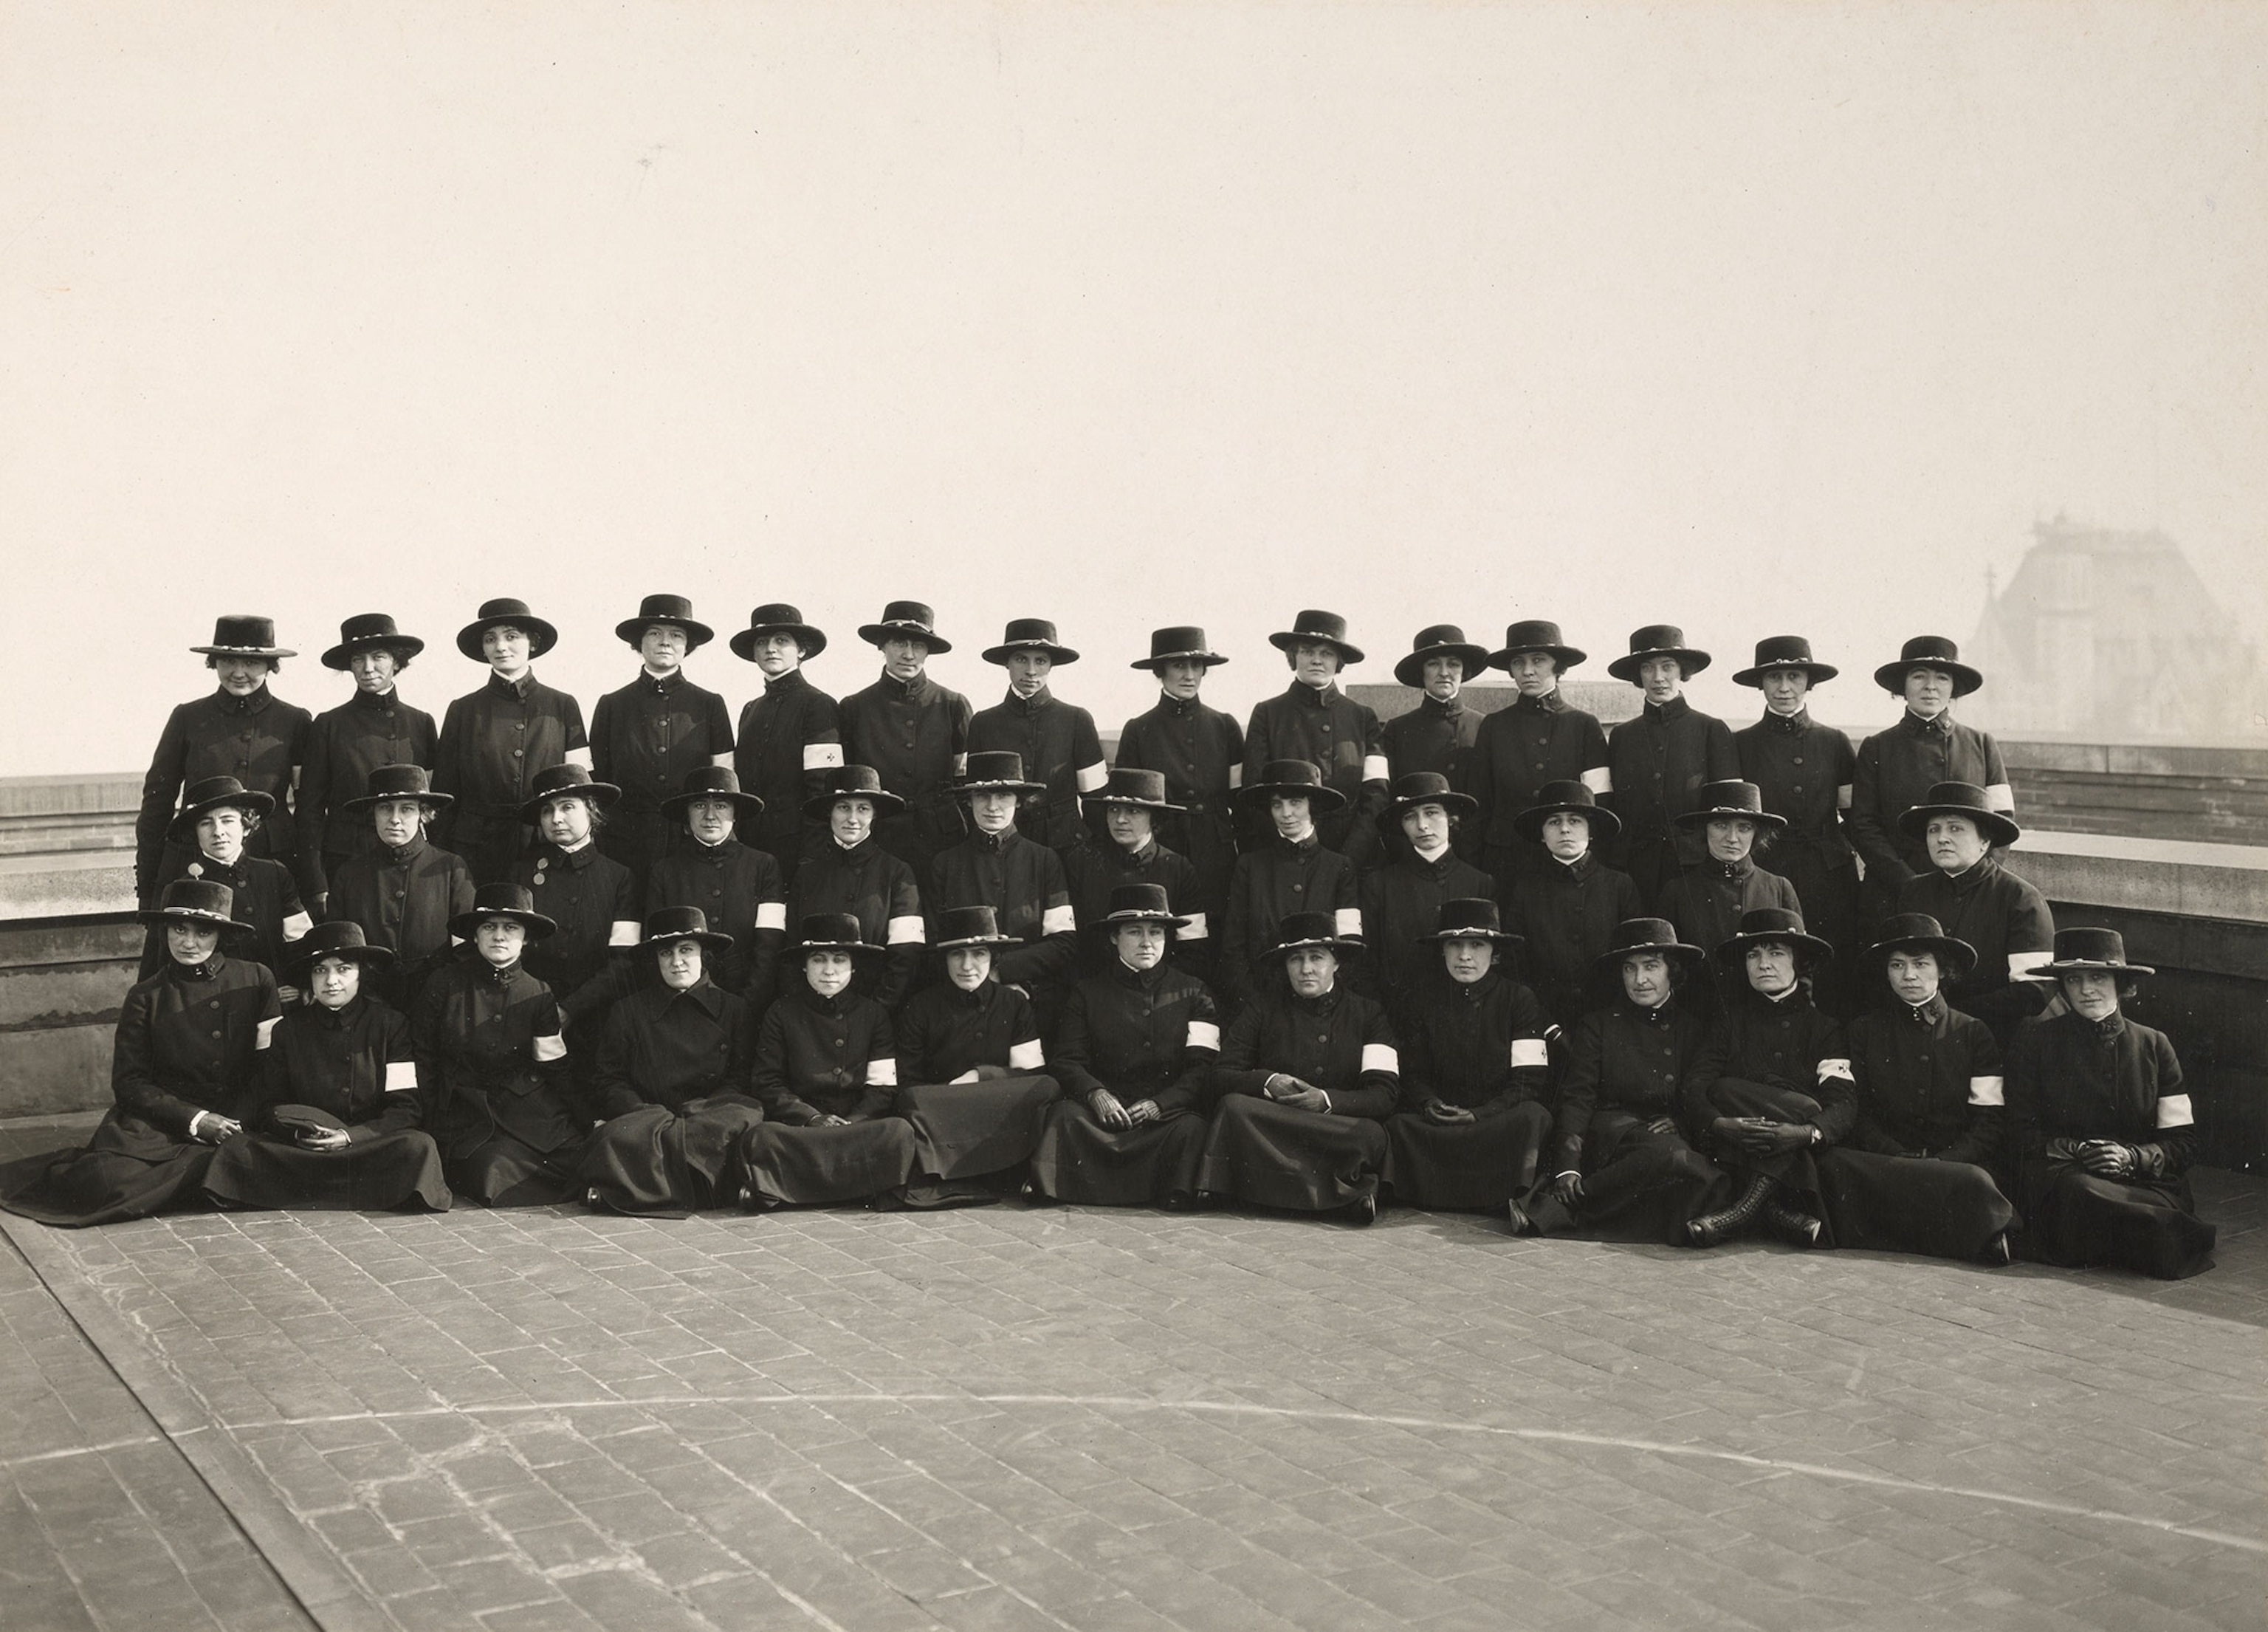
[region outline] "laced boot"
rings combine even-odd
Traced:
[[[1721,1211],[1691,1219],[1684,1227],[1689,1244],[1697,1247],[1711,1247],[1732,1237],[1750,1224],[1763,1208],[1775,1182],[1769,1175],[1757,1175],[1737,1200]]]
[[[1766,1222],[1775,1233],[1799,1248],[1808,1249],[1817,1244],[1823,1230],[1822,1221],[1790,1204],[1782,1194],[1775,1193],[1766,1202],[1764,1211]]]

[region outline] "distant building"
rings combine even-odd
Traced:
[[[2235,619],[2193,571],[2176,543],[2158,531],[2132,532],[2087,526],[2058,517],[2034,526],[2035,543],[2004,589],[1987,588],[1986,607],[1965,656],[1985,673],[1986,686],[1962,705],[1962,716],[2005,737],[2059,737],[2100,742],[2228,742],[2268,740],[2268,677]]]

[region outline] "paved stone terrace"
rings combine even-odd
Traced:
[[[643,1222],[557,1209],[423,1217],[210,1213],[70,1233],[8,1220],[0,1253],[0,1377],[14,1407],[0,1432],[0,1623],[20,1628],[634,1629],[756,1628],[1286,1632],[1347,1628],[2257,1628],[2263,1621],[2268,1242],[2258,1183],[2208,1175],[2224,1234],[2220,1268],[2183,1285],[1743,1244],[1710,1253],[1513,1240],[1487,1219],[1392,1212],[1367,1232],[1309,1221],[998,1207],[944,1215],[800,1214]],[[0,1156],[56,1142],[53,1126],[0,1131]]]

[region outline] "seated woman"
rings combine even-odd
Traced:
[[[1716,1075],[1708,1018],[1683,992],[1705,962],[1700,949],[1679,942],[1666,919],[1639,918],[1623,923],[1594,967],[1602,985],[1612,980],[1617,991],[1612,1001],[1587,1013],[1573,1030],[1557,1108],[1558,1163],[1555,1176],[1526,1205],[1533,1227],[1541,1233],[1576,1232],[1595,1238],[1689,1244],[1688,1222],[1708,1213],[1729,1187],[1722,1171],[1698,1149],[1710,1116],[1705,1092]]]
[[[1342,936],[1330,912],[1300,912],[1283,917],[1270,954],[1282,964],[1287,989],[1258,997],[1232,1023],[1213,1071],[1216,1106],[1197,1178],[1200,1192],[1282,1209],[1340,1213],[1359,1225],[1372,1222],[1388,1144],[1381,1123],[1394,1110],[1399,1085],[1398,1050],[1382,1007],[1339,983],[1342,961],[1361,947]]]
[[[1076,926],[1063,863],[1056,850],[1024,835],[1016,823],[1020,802],[1045,797],[1045,785],[1024,780],[1022,756],[1011,750],[971,752],[967,774],[954,787],[971,828],[968,838],[939,853],[932,864],[932,888],[924,894],[934,933],[949,910],[983,905],[993,909],[1003,940],[994,945],[991,961],[1000,983],[1028,998],[1043,1028],[1050,1026],[1074,971],[1077,954]]]
[[[1973,967],[1945,982],[1945,995],[1953,1007],[1987,1023],[2005,1053],[2020,1023],[2041,1012],[2053,996],[2053,983],[2042,981],[2040,967],[2051,958],[2054,928],[2051,909],[2038,889],[2005,868],[1996,848],[2015,845],[2021,833],[2015,821],[1988,803],[1987,790],[1970,784],[1948,782],[1933,786],[1926,801],[1906,810],[1896,820],[1900,832],[1922,843],[1932,868],[1904,883],[1896,899],[1899,914],[1925,914],[1937,919],[1945,933],[1973,949]]]
[[[1682,940],[1712,954],[1737,934],[1743,915],[1761,908],[1800,913],[1800,900],[1789,881],[1756,865],[1755,853],[1769,847],[1786,825],[1786,819],[1764,809],[1758,786],[1746,781],[1730,780],[1705,785],[1697,794],[1697,807],[1672,819],[1681,832],[1701,834],[1706,855],[1672,878],[1662,889],[1659,913],[1673,924]],[[1719,962],[1716,998],[1734,997],[1747,987],[1739,967]]]
[[[910,865],[880,845],[873,834],[880,816],[904,815],[907,802],[881,787],[874,769],[850,764],[826,772],[827,788],[805,803],[806,820],[823,825],[824,832],[806,851],[795,870],[789,916],[797,922],[824,914],[850,914],[858,924],[858,940],[886,949],[865,961],[857,972],[856,989],[893,1012],[902,1002],[917,971],[926,934],[920,894]],[[789,970],[778,982],[783,990],[793,994],[806,985],[799,970]]]
[[[1741,1232],[1761,1213],[1773,1231],[1801,1248],[1821,1244],[1820,1184],[1813,1158],[1846,1135],[1856,1116],[1855,1092],[1840,1025],[1813,1005],[1814,982],[1833,957],[1831,946],[1807,932],[1800,912],[1769,905],[1747,911],[1715,952],[1729,993],[1719,1014],[1715,1080],[1707,1089],[1708,1104],[1717,1114],[1709,1126],[1710,1152],[1740,1187],[1738,1198],[1727,1210],[1689,1222],[1686,1234],[1696,1246],[1713,1245]]]
[[[1580,780],[1548,782],[1539,792],[1537,803],[1518,812],[1512,821],[1516,836],[1535,848],[1536,859],[1525,862],[1507,909],[1508,929],[1521,940],[1529,978],[1551,1020],[1570,1030],[1594,1002],[1597,962],[1614,943],[1618,927],[1643,915],[1636,882],[1600,860],[1597,847],[1620,832],[1618,817],[1597,803],[1590,788]]]
[[[1406,1030],[1408,1004],[1439,977],[1440,955],[1431,942],[1438,916],[1447,902],[1494,897],[1495,881],[1452,850],[1462,822],[1470,817],[1476,801],[1451,788],[1446,775],[1418,770],[1395,779],[1387,808],[1377,819],[1384,854],[1394,859],[1362,877],[1360,886],[1363,931],[1370,954],[1366,965],[1374,992],[1401,1030]]]
[[[1363,934],[1356,870],[1341,852],[1321,843],[1317,820],[1347,803],[1346,794],[1323,784],[1318,767],[1305,760],[1270,760],[1264,764],[1261,780],[1247,785],[1238,796],[1247,812],[1263,820],[1270,835],[1239,856],[1231,875],[1228,905],[1216,976],[1216,993],[1226,1013],[1234,1014],[1249,1002],[1283,994],[1281,971],[1275,951],[1281,923],[1287,915],[1319,911],[1333,917],[1336,936],[1355,940]]]
[[[766,1118],[742,1138],[740,1205],[749,1210],[849,1201],[894,1206],[914,1169],[917,1143],[912,1127],[892,1110],[897,1082],[894,1025],[882,1004],[854,989],[858,958],[880,956],[881,948],[861,939],[858,920],[848,913],[822,913],[804,917],[786,964],[801,973],[764,1015],[759,1031],[751,1082]],[[799,868],[799,889],[812,865]]]
[[[1065,1092],[1050,1111],[1031,1166],[1036,1195],[1074,1204],[1188,1207],[1195,1205],[1198,1167],[1209,1126],[1203,1111],[1207,1082],[1221,1042],[1212,995],[1200,979],[1167,963],[1167,947],[1179,948],[1183,919],[1173,911],[1164,885],[1138,883],[1119,886],[1099,918],[1115,949],[1115,969],[1081,982],[1070,993],[1059,1026],[1053,1071]]]
[[[1945,934],[1935,919],[1918,914],[1890,917],[1864,956],[1867,969],[1857,984],[1872,1003],[1845,1028],[1857,1102],[1856,1121],[1845,1141],[1818,1163],[1827,1222],[1838,1248],[1906,1252],[2006,1266],[2016,1214],[1993,1174],[2004,1147],[2004,1096],[1999,1049],[1988,1026],[1949,1007],[1940,988],[1966,973],[1976,959],[1972,948]]]
[[[586,1203],[595,1208],[642,1215],[675,1217],[736,1200],[738,1180],[725,1181],[741,1137],[762,1120],[761,1106],[746,1090],[755,1044],[754,1014],[743,999],[715,983],[708,962],[729,955],[733,937],[711,930],[698,907],[660,908],[646,918],[640,949],[657,971],[658,981],[617,1001],[608,1012],[591,1082],[597,1111],[606,1119],[584,1148],[578,1172]]]
[[[2184,1174],[2195,1153],[2195,1119],[2178,1060],[2163,1033],[2124,1017],[2121,1002],[2133,994],[2135,977],[2154,973],[2151,967],[2128,963],[2118,931],[2087,928],[2061,931],[2055,936],[2053,961],[2039,971],[2058,980],[2067,1011],[2021,1027],[2009,1057],[2007,1087],[2029,1228],[2027,1256],[2073,1268],[2108,1264],[2162,1279],[2183,1279],[2211,1267],[2217,1231],[2198,1217]]]
[[[183,878],[166,886],[156,909],[137,915],[164,933],[169,955],[166,966],[127,993],[118,1023],[112,1072],[114,1103],[85,1148],[20,1160],[0,1170],[0,1206],[45,1223],[74,1227],[145,1216],[181,1200],[198,1200],[214,1148],[237,1136],[259,1098],[260,1059],[280,1015],[276,981],[266,965],[222,954],[223,939],[246,935],[225,885]]]
[[[372,944],[393,954],[388,964],[371,964],[362,973],[370,995],[406,1014],[413,1011],[427,978],[458,952],[447,925],[474,906],[475,889],[469,867],[459,857],[430,843],[429,828],[454,801],[431,790],[429,772],[416,764],[382,765],[370,773],[364,792],[341,807],[372,827],[376,846],[340,862],[331,875],[330,919],[357,924]]]
[[[166,831],[170,856],[177,858],[177,870],[160,879],[161,885],[180,876],[229,888],[234,916],[252,932],[234,943],[235,956],[264,964],[279,978],[291,957],[289,947],[312,927],[312,918],[304,909],[291,870],[282,862],[249,853],[247,842],[274,803],[268,794],[249,791],[234,777],[217,776],[192,785],[186,792],[184,806]],[[147,936],[138,977],[146,979],[164,968],[168,959],[164,929],[154,927]],[[298,996],[288,989],[280,993],[285,1002]]]
[[[944,965],[946,982],[928,986],[909,999],[896,1021],[897,1057],[901,1081],[895,1107],[915,1130],[921,1179],[905,1193],[909,1205],[950,1206],[993,1200],[998,1183],[1020,1187],[1023,1168],[1036,1147],[1048,1110],[1060,1097],[1057,1079],[1042,1073],[1045,1060],[1034,1006],[1024,993],[994,978],[995,950],[1021,945],[1016,937],[1000,933],[993,908],[972,905],[939,913],[934,944]]]
[[[421,1115],[409,1019],[362,990],[364,977],[393,963],[391,953],[368,943],[359,925],[338,919],[319,927],[296,943],[291,978],[311,1001],[283,1015],[264,1053],[262,1089],[244,1135],[220,1145],[205,1178],[207,1194],[228,1205],[247,1207],[446,1211],[453,1200],[436,1143],[418,1126]]]
[[[775,997],[779,951],[785,940],[787,910],[780,866],[770,853],[744,845],[733,836],[736,821],[754,832],[765,808],[761,799],[741,791],[738,774],[727,766],[696,768],[686,776],[680,792],[659,806],[664,818],[678,823],[685,836],[674,851],[655,860],[648,875],[644,907],[649,919],[666,908],[696,908],[728,942],[713,960],[703,960],[708,978],[746,1001],[758,1015]]]
[[[1211,964],[1211,927],[1205,912],[1197,905],[1201,890],[1194,863],[1155,838],[1156,824],[1169,815],[1186,814],[1182,807],[1167,801],[1164,772],[1123,766],[1110,770],[1105,786],[1080,801],[1093,839],[1063,853],[1079,943],[1079,973],[1086,976],[1109,973],[1117,964],[1114,930],[1104,921],[1116,891],[1138,882],[1161,887],[1181,919],[1174,932],[1177,964],[1197,973]]]
[[[1419,940],[1440,961],[1405,1011],[1399,1111],[1388,1122],[1387,1180],[1397,1200],[1423,1207],[1507,1210],[1515,1230],[1526,1234],[1529,1222],[1517,1199],[1534,1185],[1542,1146],[1550,1130],[1546,1034],[1550,1028],[1538,999],[1512,971],[1518,939],[1502,932],[1495,902],[1479,897],[1450,900],[1439,910],[1435,928]]]
[[[526,944],[554,934],[553,920],[535,912],[526,887],[500,882],[478,889],[473,910],[450,921],[449,932],[474,947],[474,957],[448,964],[428,980],[411,1020],[412,1042],[425,1126],[441,1150],[446,1172],[454,1193],[484,1206],[543,1205],[575,1193],[577,1166],[592,1118],[571,1086],[559,1008],[547,985],[529,972],[521,958]]]

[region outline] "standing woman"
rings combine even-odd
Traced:
[[[431,790],[427,772],[414,764],[381,766],[370,773],[365,792],[343,808],[372,831],[373,847],[342,864],[333,876],[332,920],[357,924],[372,943],[393,955],[383,962],[370,962],[357,978],[377,997],[405,1014],[411,1013],[426,980],[454,955],[458,944],[449,934],[450,922],[473,908],[475,885],[463,860],[430,842],[428,828],[453,801]]]
[[[423,648],[423,640],[401,633],[390,615],[372,613],[350,617],[342,624],[340,642],[320,656],[324,667],[352,675],[354,689],[346,701],[314,718],[307,734],[298,799],[298,876],[303,897],[318,918],[332,917],[328,903],[333,878],[345,861],[371,853],[375,843],[369,819],[353,804],[364,793],[372,773],[386,766],[413,765],[431,771],[438,750],[438,732],[434,717],[403,702],[397,692],[397,676]]]
[[[1660,914],[1676,927],[1682,939],[1712,954],[1738,933],[1745,914],[1765,908],[1800,913],[1800,897],[1788,880],[1756,864],[1756,852],[1771,846],[1786,826],[1785,819],[1764,809],[1757,786],[1736,779],[1705,786],[1697,794],[1696,807],[1675,818],[1680,831],[1700,833],[1704,841],[1704,858],[1668,882],[1661,896]],[[1747,986],[1739,971],[1725,966],[1726,986],[1735,993]]]
[[[652,866],[672,849],[672,824],[663,808],[694,771],[732,764],[733,742],[731,720],[720,695],[693,683],[683,672],[685,658],[714,638],[711,627],[693,618],[688,598],[659,594],[643,598],[638,615],[616,625],[616,635],[640,654],[642,671],[630,684],[599,698],[591,720],[592,774],[624,790],[604,830],[600,849],[630,872],[635,897],[642,900]]]
[[[1184,905],[1215,927],[1222,921],[1237,852],[1234,795],[1242,780],[1243,731],[1234,717],[1200,702],[1199,692],[1209,668],[1229,660],[1211,649],[1201,626],[1170,626],[1152,631],[1150,656],[1129,666],[1152,672],[1160,684],[1160,700],[1151,710],[1125,722],[1116,748],[1116,768],[1154,772],[1163,777],[1163,795],[1174,807],[1163,818],[1159,837],[1168,848],[1188,858],[1197,875],[1195,900]]]
[[[2118,931],[2085,928],[2060,931],[2055,937],[2055,958],[2041,971],[2059,980],[2066,1009],[2020,1028],[2009,1058],[2007,1092],[2015,1131],[2029,1234],[2029,1256],[2073,1268],[2110,1265],[2162,1279],[2186,1279],[2212,1266],[2217,1230],[2199,1219],[2184,1175],[2196,1153],[2196,1122],[2180,1065],[2165,1034],[2124,1017],[2121,1005],[2152,967],[2128,963]]]
[[[1538,793],[1536,803],[1516,814],[1513,832],[1521,843],[1534,846],[1544,860],[1534,866],[1514,897],[1508,927],[1524,944],[1528,978],[1556,1024],[1569,1028],[1595,1002],[1597,962],[1614,946],[1620,926],[1642,915],[1638,890],[1628,876],[1604,865],[1597,853],[1620,831],[1617,820],[1580,780],[1548,783]]]
[[[1000,932],[1010,939],[990,960],[1002,984],[1021,992],[1033,1004],[1043,1030],[1050,1027],[1076,969],[1076,927],[1062,860],[1055,851],[1022,834],[1016,816],[1024,801],[1045,796],[1045,786],[1024,779],[1022,760],[1012,751],[971,752],[968,772],[959,787],[970,827],[968,837],[937,855],[925,899],[937,926],[954,909],[983,905],[994,909]]]
[[[212,644],[189,648],[203,656],[218,680],[216,692],[175,707],[168,717],[144,779],[136,831],[135,873],[137,900],[148,909],[169,879],[179,875],[191,855],[182,840],[169,841],[177,798],[187,786],[228,775],[269,801],[269,819],[247,838],[248,854],[291,865],[298,856],[291,805],[311,719],[307,711],[275,698],[269,679],[294,652],[276,646],[272,619],[228,615],[217,619]]]
[[[860,626],[859,636],[880,651],[884,669],[874,683],[843,699],[838,710],[846,763],[871,767],[898,803],[878,822],[877,841],[920,875],[939,852],[961,839],[963,831],[953,784],[966,769],[972,709],[966,697],[937,683],[925,672],[928,660],[954,649],[935,630],[935,612],[924,602],[889,602],[879,623]]]
[[[681,791],[661,806],[664,817],[679,824],[687,842],[655,864],[648,880],[643,907],[649,919],[665,908],[690,907],[701,910],[711,931],[727,936],[727,947],[703,963],[706,977],[748,1001],[758,1015],[775,995],[779,953],[785,938],[787,911],[778,863],[769,852],[749,847],[734,838],[735,826],[750,830],[763,817],[762,801],[743,792],[733,769],[716,765],[689,772]]]
[[[1336,804],[1315,809],[1315,822],[1323,846],[1339,852],[1358,869],[1372,865],[1380,844],[1373,820],[1387,802],[1388,777],[1382,727],[1373,711],[1347,697],[1337,679],[1344,668],[1362,662],[1364,653],[1346,639],[1346,622],[1336,613],[1310,609],[1299,612],[1292,629],[1270,635],[1270,643],[1283,652],[1294,677],[1285,691],[1255,705],[1245,734],[1244,779],[1248,790],[1272,762],[1304,761],[1314,768],[1323,786],[1338,796]],[[1269,829],[1263,820],[1250,829],[1263,841]]]
[[[1267,763],[1242,792],[1242,803],[1270,832],[1239,856],[1232,879],[1216,987],[1225,1012],[1234,1014],[1263,986],[1275,986],[1281,964],[1275,953],[1279,926],[1288,915],[1317,911],[1332,916],[1338,939],[1358,941],[1364,933],[1355,869],[1342,853],[1322,844],[1317,831],[1318,817],[1343,809],[1345,796],[1323,783],[1314,765],[1304,760],[1279,760]]]
[[[911,987],[927,938],[921,895],[909,864],[881,846],[875,836],[878,822],[904,812],[904,801],[881,787],[873,769],[855,763],[829,773],[823,790],[805,803],[806,818],[821,831],[797,872],[790,900],[790,918],[797,922],[824,915],[848,915],[858,926],[858,940],[878,949],[856,972],[858,990],[894,1012]],[[804,984],[792,969],[781,979],[782,989],[792,993]]]
[[[1117,891],[1131,884],[1149,883],[1164,890],[1174,911],[1181,916],[1175,931],[1177,962],[1197,971],[1211,966],[1211,919],[1200,903],[1200,883],[1192,862],[1156,838],[1157,824],[1181,813],[1166,797],[1166,778],[1157,772],[1122,766],[1112,769],[1104,787],[1084,800],[1091,841],[1064,853],[1064,868],[1080,943],[1079,973],[1089,975],[1108,971],[1116,962],[1115,934],[1106,918]]]
[[[638,946],[641,937],[640,912],[633,882],[626,867],[600,853],[594,837],[620,790],[570,763],[555,767],[536,779],[534,794],[519,814],[538,831],[540,845],[516,865],[516,881],[530,891],[533,907],[554,926],[526,955],[530,973],[547,986],[559,1006],[579,1079],[595,1059],[598,1023],[606,1006],[637,983],[628,962],[616,966],[615,953]]]
[[[409,1022],[404,1015],[362,991],[363,975],[394,961],[386,949],[369,945],[355,922],[334,921],[317,927],[296,945],[291,978],[310,999],[282,1017],[263,1055],[262,1088],[244,1134],[220,1145],[204,1181],[208,1194],[232,1207],[281,1208],[446,1211],[453,1200],[436,1143],[423,1131]]]
[[[165,887],[158,906],[136,915],[164,930],[170,956],[165,966],[126,993],[118,1023],[112,1069],[114,1104],[84,1148],[25,1159],[0,1171],[0,1207],[44,1223],[76,1227],[147,1216],[184,1200],[199,1200],[214,1148],[239,1135],[259,1097],[261,1060],[281,1014],[275,978],[265,965],[223,955],[224,937],[242,935],[226,885],[182,878]]]
[[[1760,720],[1733,734],[1742,776],[1759,787],[1764,809],[1785,820],[1773,850],[1775,868],[1794,887],[1808,931],[1827,942],[1837,956],[1824,978],[1839,985],[1857,961],[1859,875],[1845,816],[1852,801],[1856,757],[1849,739],[1839,728],[1816,722],[1808,712],[1809,692],[1836,676],[1837,668],[1814,660],[1808,639],[1782,635],[1757,642],[1753,666],[1733,675],[1734,683],[1761,690],[1766,709]],[[1846,1012],[1838,994],[1822,992],[1822,1001],[1836,1013]]]
[[[1987,1023],[2006,1051],[2019,1023],[2044,1008],[2055,993],[2042,967],[2053,958],[2054,929],[2051,907],[2036,886],[2004,868],[1999,855],[2021,837],[2016,823],[1990,807],[1986,792],[1970,784],[1944,783],[1930,788],[1925,801],[1907,809],[1899,819],[1899,831],[1924,843],[1931,870],[1909,880],[1898,894],[1900,915],[1926,913],[1975,951],[1974,966],[1960,978],[1948,979],[1948,997],[1955,1007]]]
[[[445,848],[464,858],[477,884],[508,882],[527,839],[521,811],[541,773],[566,763],[589,769],[593,759],[578,702],[536,680],[532,663],[556,645],[557,630],[516,598],[483,602],[475,619],[459,631],[455,643],[464,657],[490,665],[488,681],[477,690],[452,701],[445,715],[437,748],[432,786],[458,801],[439,839]]]
[[[748,628],[733,633],[729,644],[735,655],[757,666],[764,677],[764,690],[745,705],[740,716],[733,759],[742,789],[762,802],[757,815],[742,816],[740,841],[774,858],[783,884],[792,883],[806,845],[804,805],[825,791],[826,778],[845,764],[836,699],[807,682],[801,667],[824,652],[828,639],[792,604],[772,603],[754,608]]]
[[[1395,780],[1419,771],[1440,775],[1453,789],[1466,791],[1469,778],[1467,762],[1476,740],[1482,715],[1463,706],[1462,685],[1487,668],[1490,656],[1484,647],[1467,641],[1460,626],[1444,624],[1422,630],[1414,637],[1412,651],[1395,664],[1395,676],[1398,683],[1420,693],[1416,707],[1385,722],[1383,738],[1389,774]],[[1469,838],[1461,853],[1476,843]],[[1398,847],[1389,842],[1388,852],[1398,853]]]
[[[983,652],[983,660],[1008,669],[1009,689],[1002,702],[971,716],[967,743],[969,753],[1013,751],[1043,793],[1019,801],[1017,826],[1028,838],[1062,853],[1079,844],[1081,798],[1103,786],[1107,772],[1094,718],[1086,709],[1056,698],[1049,685],[1053,669],[1078,661],[1079,653],[1059,643],[1055,623],[1047,619],[1024,618],[1009,621],[1001,644]]]
[[[1609,673],[1639,688],[1646,698],[1638,715],[1617,724],[1607,737],[1612,802],[1624,828],[1614,864],[1631,877],[1649,911],[1660,914],[1665,890],[1683,868],[1702,860],[1698,837],[1678,826],[1677,817],[1694,808],[1705,785],[1738,779],[1739,762],[1729,729],[1721,720],[1694,710],[1683,695],[1685,683],[1711,663],[1710,654],[1688,646],[1678,627],[1655,624],[1632,631],[1629,653],[1609,664]]]
[[[1564,673],[1586,661],[1586,653],[1565,644],[1557,623],[1531,619],[1507,626],[1505,646],[1489,656],[1489,664],[1508,672],[1519,694],[1510,705],[1487,716],[1480,724],[1469,759],[1469,790],[1478,802],[1473,823],[1480,846],[1476,859],[1482,869],[1496,880],[1501,902],[1512,909],[1530,877],[1550,871],[1540,838],[1521,833],[1521,813],[1538,807],[1547,786],[1578,782],[1594,798],[1610,792],[1607,740],[1597,717],[1566,704],[1559,691]]]
[[[1420,770],[1398,777],[1378,824],[1392,861],[1364,875],[1360,882],[1363,930],[1368,949],[1373,989],[1400,1025],[1409,1000],[1439,976],[1440,955],[1431,937],[1444,905],[1452,900],[1495,896],[1494,882],[1461,857],[1461,824],[1473,816],[1474,800],[1451,787],[1445,773]]]

